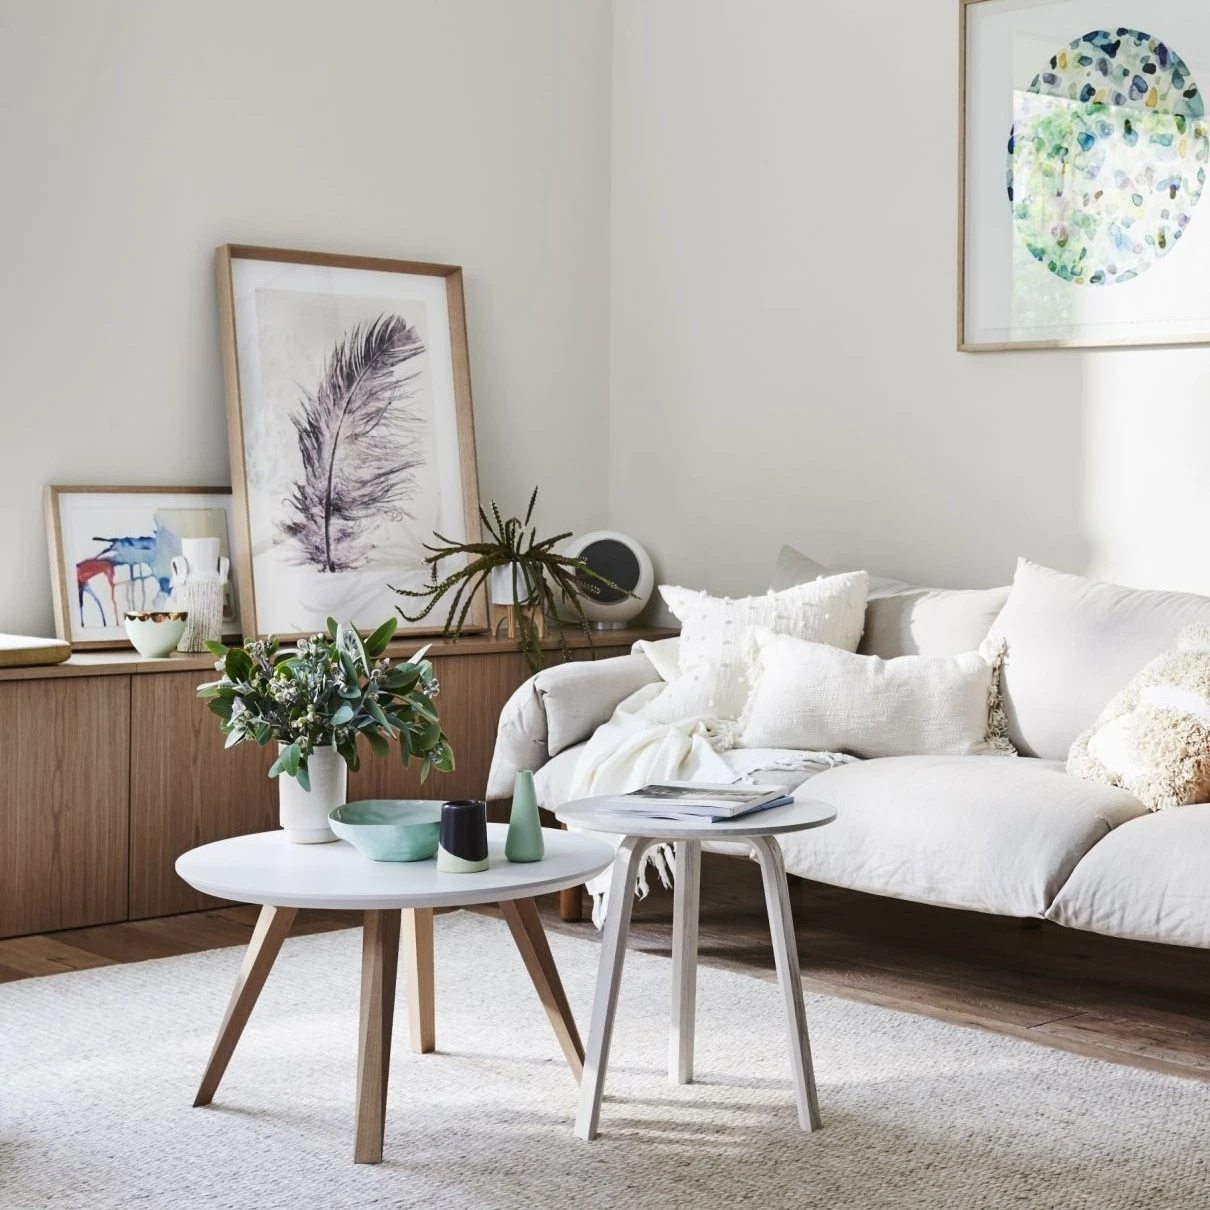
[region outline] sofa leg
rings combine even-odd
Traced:
[[[562,921],[567,922],[581,922],[583,917],[583,886],[563,890],[560,894],[559,914]]]

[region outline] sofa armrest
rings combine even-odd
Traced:
[[[588,739],[599,726],[608,721],[617,706],[643,687],[662,679],[653,664],[645,655],[634,653],[602,660],[570,662],[542,670],[519,687],[506,703],[500,718],[487,791],[488,800],[510,798],[517,771],[526,769],[535,771],[560,752]]]

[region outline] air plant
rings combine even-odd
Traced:
[[[296,559],[329,574],[363,567],[372,549],[374,528],[384,514],[401,518],[415,487],[414,470],[424,461],[417,433],[420,420],[410,397],[416,373],[398,377],[399,366],[427,351],[419,333],[400,316],[383,314],[373,321],[357,325],[335,345],[315,392],[306,394],[293,418],[303,469],[286,502],[290,517],[279,525],[283,536],[293,540]]]
[[[424,620],[451,594],[442,637],[455,642],[461,635],[474,601],[496,568],[510,568],[514,609],[517,616],[519,645],[531,670],[537,672],[544,663],[539,628],[523,607],[530,604],[550,617],[558,617],[560,600],[570,608],[592,647],[592,631],[581,602],[581,595],[598,586],[633,596],[589,567],[584,560],[556,553],[555,546],[572,536],[571,531],[538,541],[531,523],[538,493],[535,487],[524,517],[503,519],[495,502],[490,505],[491,518],[481,506],[479,514],[486,537],[480,542],[458,543],[435,532],[436,543],[423,548],[431,553],[424,561],[431,571],[431,583],[424,589],[393,588],[401,596],[426,600],[423,610],[412,616],[399,606],[399,614],[411,624]],[[439,566],[447,559],[465,557],[466,563],[447,577],[439,578]],[[571,657],[564,632],[560,631],[561,651],[565,660]]]

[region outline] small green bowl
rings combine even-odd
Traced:
[[[337,836],[352,843],[362,854],[375,861],[402,862],[422,861],[433,857],[438,850],[441,803],[421,800],[365,800],[346,804],[333,809],[329,814],[330,826]]]

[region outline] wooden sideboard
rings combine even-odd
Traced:
[[[148,662],[131,652],[77,654],[64,665],[0,670],[0,736],[4,736],[0,791],[0,938],[199,910],[217,903],[186,886],[173,872],[177,856],[201,843],[276,827],[276,787],[265,774],[275,752],[248,744],[226,751],[217,720],[194,695],[198,684],[215,676],[211,657],[181,656]],[[406,769],[395,753],[381,760],[367,754],[360,771],[349,778],[349,799],[384,797],[483,797],[500,709],[530,672],[513,642],[474,637],[455,644],[435,642],[429,650],[442,691],[438,700],[443,724],[454,745],[457,767],[451,774],[434,774],[422,788],[416,763]],[[627,652],[636,639],[665,637],[670,631],[639,628],[599,633],[593,650],[579,632],[567,635],[574,659],[602,658]],[[387,652],[397,660],[416,650],[421,643],[412,640]],[[560,640],[550,637],[544,645],[556,650]]]

